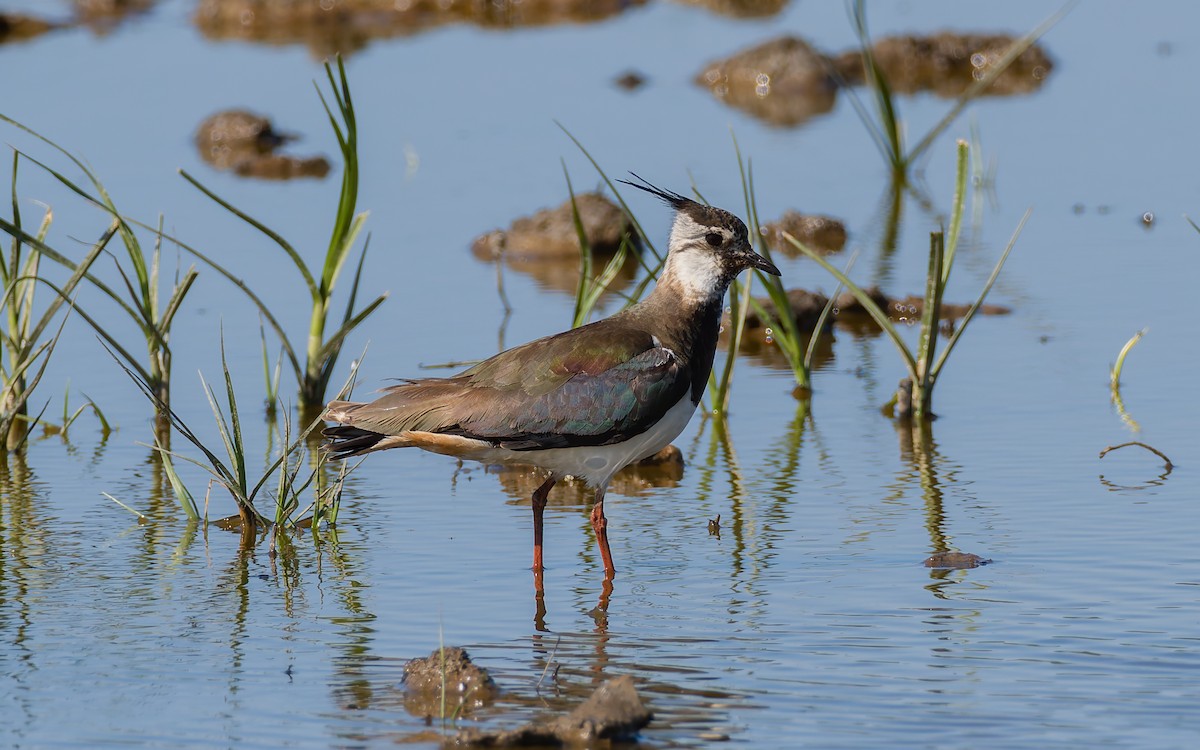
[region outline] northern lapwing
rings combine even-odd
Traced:
[[[718,342],[725,292],[737,274],[752,267],[779,276],[779,269],[752,249],[744,222],[731,213],[658,188],[634,175],[643,184],[625,183],[655,195],[676,211],[664,267],[655,289],[642,301],[608,318],[509,349],[451,377],[411,379],[383,390],[385,395],[369,403],[329,402],[323,418],[339,424],[324,430],[333,457],[339,459],[385,449],[411,447],[486,463],[533,465],[550,474],[532,495],[534,536],[533,569],[540,576],[543,566],[543,513],[551,487],[566,475],[581,478],[596,489],[591,521],[608,579],[615,571],[609,546],[604,505],[606,488],[617,471],[664,448],[684,430],[705,391]]]

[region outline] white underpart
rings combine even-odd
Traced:
[[[718,232],[728,239],[729,230],[700,225],[683,212],[679,212],[672,228],[669,246],[669,254],[664,270],[664,277],[671,276],[679,285],[680,292],[686,301],[692,303],[708,302],[714,295],[724,292],[719,287],[722,268],[717,256],[705,241],[705,235],[710,232]]]
[[[609,445],[585,446],[528,451],[516,451],[495,447],[483,441],[469,441],[478,443],[478,449],[462,453],[463,457],[489,463],[534,465],[551,472],[557,477],[573,476],[583,479],[596,488],[605,488],[615,473],[625,466],[654,454],[671,443],[685,428],[697,406],[691,401],[689,391],[648,430],[623,442]]]

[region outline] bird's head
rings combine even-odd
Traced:
[[[778,276],[780,272],[774,264],[754,251],[749,241],[747,227],[737,216],[723,209],[703,204],[676,193],[656,187],[634,174],[639,183],[621,180],[626,184],[657,196],[676,211],[668,245],[668,257],[660,283],[677,283],[687,296],[704,300],[723,296],[729,284],[742,271],[753,268]]]

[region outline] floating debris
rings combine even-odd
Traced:
[[[618,76],[615,80],[617,86],[628,91],[633,91],[639,89],[647,83],[647,79],[645,75],[635,70],[630,70]]]
[[[712,536],[720,537],[721,527],[720,521],[721,517],[719,513],[715,519],[709,519],[707,523],[707,527],[709,535]]]

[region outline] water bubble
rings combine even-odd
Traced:
[[[756,78],[756,83],[755,92],[758,97],[762,98],[767,96],[770,92],[770,76],[764,73],[760,73]]]

